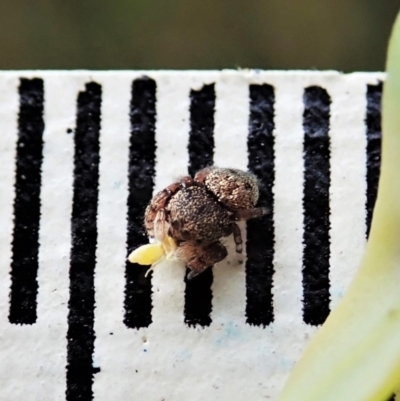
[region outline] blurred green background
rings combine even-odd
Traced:
[[[400,0],[158,0],[0,0],[0,69],[170,69],[211,69],[245,67],[268,69],[336,69],[344,71],[365,70],[383,70],[387,42],[392,24],[400,5]]]

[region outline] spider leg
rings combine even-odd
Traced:
[[[147,231],[151,237],[155,237],[155,225],[156,227],[160,221],[164,222],[166,218],[165,214],[164,209],[169,200],[181,187],[180,183],[176,182],[156,194],[152,199],[150,203],[147,207],[145,211],[145,226]]]
[[[191,280],[203,272],[207,269],[207,267],[202,270],[190,270],[187,275],[187,280]]]
[[[210,244],[204,245],[199,245],[192,242],[187,242],[181,243],[178,249],[180,259],[184,261],[189,269],[191,270],[187,277],[188,281],[203,272],[214,264],[224,259],[227,255],[227,251],[221,242],[217,241]]]
[[[159,192],[154,196],[145,211],[145,216],[144,220],[146,229],[149,235],[161,239],[167,234],[167,227],[164,227],[167,220],[167,215],[164,209],[167,205],[171,197],[181,189],[190,186],[199,186],[200,184],[196,182],[189,176],[185,176],[178,181],[170,185]]]
[[[160,253],[158,248],[162,247],[161,248],[163,251],[163,255],[160,256],[150,267],[145,273],[145,277],[147,277],[150,272],[153,271],[156,266],[165,259],[169,260],[173,259],[174,254],[177,248],[177,246],[175,242],[172,238],[167,235],[161,243],[161,244],[154,245],[156,244],[151,244],[148,248],[151,246],[152,248],[150,249],[154,249],[153,254],[157,251],[157,257],[159,252]]]
[[[214,167],[210,166],[212,167],[207,167],[197,172],[194,178],[195,181],[201,184],[204,184],[204,182],[207,177],[212,170],[216,168]]]
[[[234,240],[236,247],[236,252],[238,261],[241,265],[243,262],[243,258],[242,251],[243,253],[242,237],[240,228],[237,224],[233,223],[232,226],[232,231]]]
[[[177,245],[173,238],[168,235],[164,238],[162,245],[163,245],[167,260],[171,260],[175,258],[174,257],[177,247]]]
[[[152,264],[148,270],[146,272],[144,276],[145,277],[147,277],[150,272],[154,270],[154,269],[163,259],[164,258],[160,259],[156,262]]]
[[[267,208],[263,207],[257,207],[259,208],[247,209],[243,209],[236,211],[234,215],[236,221],[253,219],[254,218],[258,218],[263,216],[267,214],[269,211]]]

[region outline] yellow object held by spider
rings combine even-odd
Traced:
[[[148,244],[144,245],[136,249],[129,254],[128,258],[129,262],[138,264],[143,265],[151,265],[150,269],[146,272],[145,276],[147,276],[151,270],[152,271],[154,267],[164,259],[172,259],[174,253],[177,247],[175,241],[171,237],[167,236],[162,241],[156,243]]]

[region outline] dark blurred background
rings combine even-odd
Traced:
[[[365,70],[383,70],[387,42],[392,24],[400,5],[400,0],[174,0],[0,0],[0,69],[211,69],[245,67],[268,69],[336,69],[344,71]]]

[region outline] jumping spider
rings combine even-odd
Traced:
[[[155,238],[156,243],[145,245],[132,252],[129,256],[129,260],[134,263],[145,264],[152,264],[151,270],[163,257],[180,259],[191,270],[187,279],[193,278],[214,264],[224,259],[227,255],[227,250],[220,240],[232,234],[234,239],[239,262],[242,262],[242,238],[240,229],[236,222],[264,216],[268,211],[262,207],[255,208],[259,195],[258,182],[252,174],[237,169],[209,167],[198,172],[194,178],[186,176],[157,193],[152,199],[145,212],[145,227],[150,237]]]

